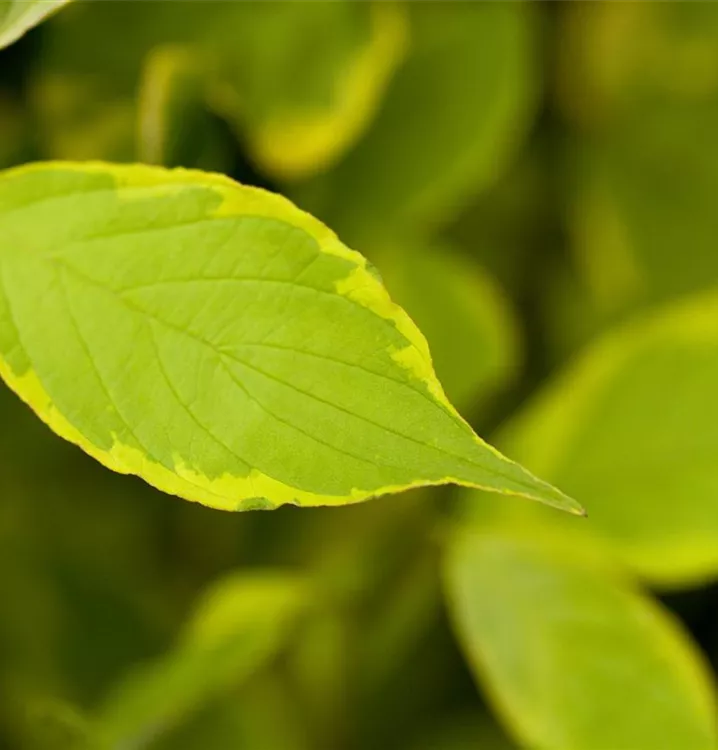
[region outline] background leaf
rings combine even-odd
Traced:
[[[228,11],[218,15],[209,33],[210,59],[216,59],[217,73],[211,85],[211,101],[236,127],[256,159],[270,174],[289,179],[296,179],[325,169],[353,143],[373,117],[388,82],[403,54],[406,36],[405,6],[393,2],[317,3],[306,6],[289,3],[250,2],[230,5]]]
[[[451,545],[446,564],[446,590],[459,638],[476,677],[483,684],[508,726],[524,746],[548,750],[570,748],[602,750],[609,747],[652,750],[688,747],[698,750],[714,748],[718,740],[715,696],[704,666],[677,624],[658,606],[621,579],[608,576],[602,566],[576,548],[560,543],[553,545],[549,534],[538,539],[489,526],[480,534],[467,533]]]
[[[328,175],[294,193],[300,203],[317,213],[350,242],[369,253],[373,243],[446,220],[464,200],[491,182],[523,137],[536,96],[532,38],[534,27],[530,7],[520,3],[452,3],[448,9],[446,4],[410,3],[411,43],[409,54],[390,84],[383,109],[360,142]]]
[[[295,179],[325,168],[353,143],[373,117],[391,75],[403,55],[406,34],[404,6],[386,2],[297,4],[252,2],[230,3],[209,0],[170,7],[157,2],[141,5],[114,3],[102,7],[86,2],[48,29],[49,40],[33,81],[34,100],[48,153],[54,158],[77,159],[100,156],[115,160],[127,160],[144,148],[146,132],[141,126],[139,144],[134,120],[147,124],[147,107],[153,108],[152,93],[171,85],[176,96],[197,99],[223,116],[260,166],[271,175]],[[78,53],[86,38],[103,38],[106,42],[93,58]],[[157,50],[184,48],[184,75],[176,68],[178,57],[169,60]],[[216,144],[211,130],[194,145],[201,154]],[[201,161],[183,162],[183,166],[203,166]],[[191,123],[180,124],[173,116],[173,126],[187,128]],[[142,92],[138,112],[135,100],[138,90]]]
[[[505,429],[500,444],[532,468],[584,499],[590,510],[591,528],[572,527],[570,531],[596,534],[639,575],[660,585],[683,585],[714,577],[718,569],[718,529],[715,511],[715,490],[718,480],[713,459],[717,420],[713,408],[713,387],[718,371],[718,299],[713,293],[673,306],[624,327],[593,345],[582,357],[551,382]]]

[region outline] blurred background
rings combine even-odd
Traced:
[[[0,388],[0,748],[47,748],[322,750],[518,750],[700,750],[717,746],[713,678],[718,656],[718,5],[713,3],[247,2],[76,1],[0,53],[0,167],[44,159],[137,161],[215,171],[282,193],[317,216],[375,264],[390,292],[425,332],[448,396],[482,435],[584,503],[590,519],[568,519],[518,500],[447,488],[411,492],[351,507],[226,514],[163,495],[136,479],[112,474],[54,435],[6,388]],[[480,541],[468,550],[453,541],[456,527],[478,530]]]

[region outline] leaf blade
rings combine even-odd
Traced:
[[[716,743],[715,692],[707,670],[679,625],[659,606],[582,549],[548,534],[541,538],[495,526],[490,530],[458,537],[449,548],[445,570],[447,591],[458,635],[476,679],[486,687],[509,728],[527,746],[556,750],[568,747],[602,750],[607,747],[630,747],[636,750],[673,747],[712,748]]]
[[[8,383],[53,429],[114,470],[136,474],[162,490],[226,510],[283,504],[343,504],[419,485],[455,482],[526,496],[580,513],[576,504],[482,442],[448,402],[433,371],[426,341],[407,315],[390,298],[361,255],[343,246],[330,230],[280,196],[237,184],[223,176],[154,167],[59,163],[10,169],[0,180],[3,295],[0,305],[1,373]]]

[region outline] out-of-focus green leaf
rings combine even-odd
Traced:
[[[282,648],[310,600],[306,582],[287,574],[267,571],[234,575],[220,581],[205,594],[173,650],[151,663],[135,669],[113,690],[100,711],[98,720],[104,734],[113,742],[139,742],[163,733],[185,720],[206,703],[245,681],[263,666]]]
[[[3,292],[0,296],[0,375],[54,431],[115,471],[136,474],[161,490],[224,510],[270,509],[289,502],[302,505],[341,505],[419,486],[456,483],[539,500],[578,514],[579,504],[531,475],[483,442],[452,407],[434,373],[426,340],[403,310],[394,304],[361,255],[345,247],[327,227],[280,196],[203,172],[102,164],[51,163],[22,167],[0,175],[0,230]]]
[[[407,59],[394,76],[376,120],[358,144],[329,174],[297,191],[298,200],[336,226],[339,232],[357,247],[371,247],[372,241],[419,227],[423,228],[452,217],[465,200],[495,179],[525,134],[536,101],[535,19],[528,5],[517,3],[442,3],[409,3],[412,43]]]
[[[681,585],[715,576],[718,571],[718,465],[714,459],[718,448],[718,411],[714,388],[718,377],[718,296],[712,293],[672,307],[628,325],[592,346],[578,361],[552,382],[508,427],[498,442],[519,459],[583,499],[589,512],[590,523],[581,525],[581,533],[595,533],[641,576],[663,585]]]
[[[718,283],[718,255],[714,250],[718,219],[714,206],[718,185],[718,152],[714,147],[718,118],[718,7],[714,3],[594,3],[566,9],[567,19],[562,35],[565,54],[561,68],[563,106],[575,126],[577,137],[569,154],[575,174],[569,202],[575,249],[599,306],[608,313],[662,301]]]
[[[18,39],[30,29],[38,24],[45,18],[70,0],[0,0],[0,49],[8,46]]]
[[[353,143],[373,117],[389,80],[404,52],[406,33],[405,7],[399,3],[381,1],[354,3],[277,3],[255,2],[230,3],[227,18],[218,15],[219,23],[211,26],[207,44],[218,73],[211,87],[211,101],[234,122],[257,161],[274,175],[295,179],[326,168]]]
[[[408,313],[428,339],[434,365],[450,400],[461,408],[484,403],[501,389],[509,386],[518,369],[518,326],[508,302],[492,279],[474,262],[447,245],[424,246],[420,244],[409,243],[398,252],[382,254],[381,276],[392,296]]]
[[[150,146],[150,157],[156,161],[157,113],[170,86],[182,101],[199,97],[229,119],[259,165],[274,175],[293,178],[325,168],[355,141],[372,118],[391,75],[404,53],[407,19],[402,5],[384,2],[342,3],[248,2],[232,3],[207,0],[201,3],[112,3],[102,6],[88,2],[51,26],[35,78],[34,97],[48,154],[56,158],[104,158],[120,160],[131,158],[135,149],[136,94],[140,85],[140,155]],[[192,128],[192,123],[176,122],[187,117],[170,106],[171,127]],[[104,39],[92,55],[82,54],[86,38]],[[198,128],[194,136],[211,147],[213,139]],[[166,53],[178,44],[184,53]],[[140,70],[146,70],[141,85]]]
[[[705,668],[686,635],[665,611],[624,581],[610,575],[576,547],[543,537],[516,534],[493,527],[479,534],[463,534],[451,544],[446,561],[446,591],[459,639],[472,669],[515,737],[528,747],[555,750],[578,748],[585,750],[674,750],[678,748],[713,750],[718,742],[715,695]]]

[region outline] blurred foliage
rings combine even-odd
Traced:
[[[546,533],[541,539],[488,525],[481,534],[456,541],[447,563],[447,593],[453,605],[458,633],[476,673],[485,673],[496,703],[527,746],[602,750],[610,747],[715,748],[715,708],[710,681],[686,637],[661,610],[574,545],[563,546]]]
[[[590,511],[585,521],[522,502],[468,491],[424,490],[348,508],[224,514],[165,497],[135,479],[111,474],[53,435],[4,388],[0,395],[0,746],[19,749],[101,748],[305,750],[378,749],[702,750],[717,747],[715,673],[718,662],[718,493],[716,411],[712,386],[718,375],[716,212],[713,202],[718,184],[718,6],[711,3],[350,3],[88,2],[76,0],[0,53],[0,166],[52,158],[142,161],[215,170],[284,193],[320,217],[375,263],[389,290],[425,331],[449,395],[500,448],[577,497]],[[0,25],[17,10],[0,2]]]

